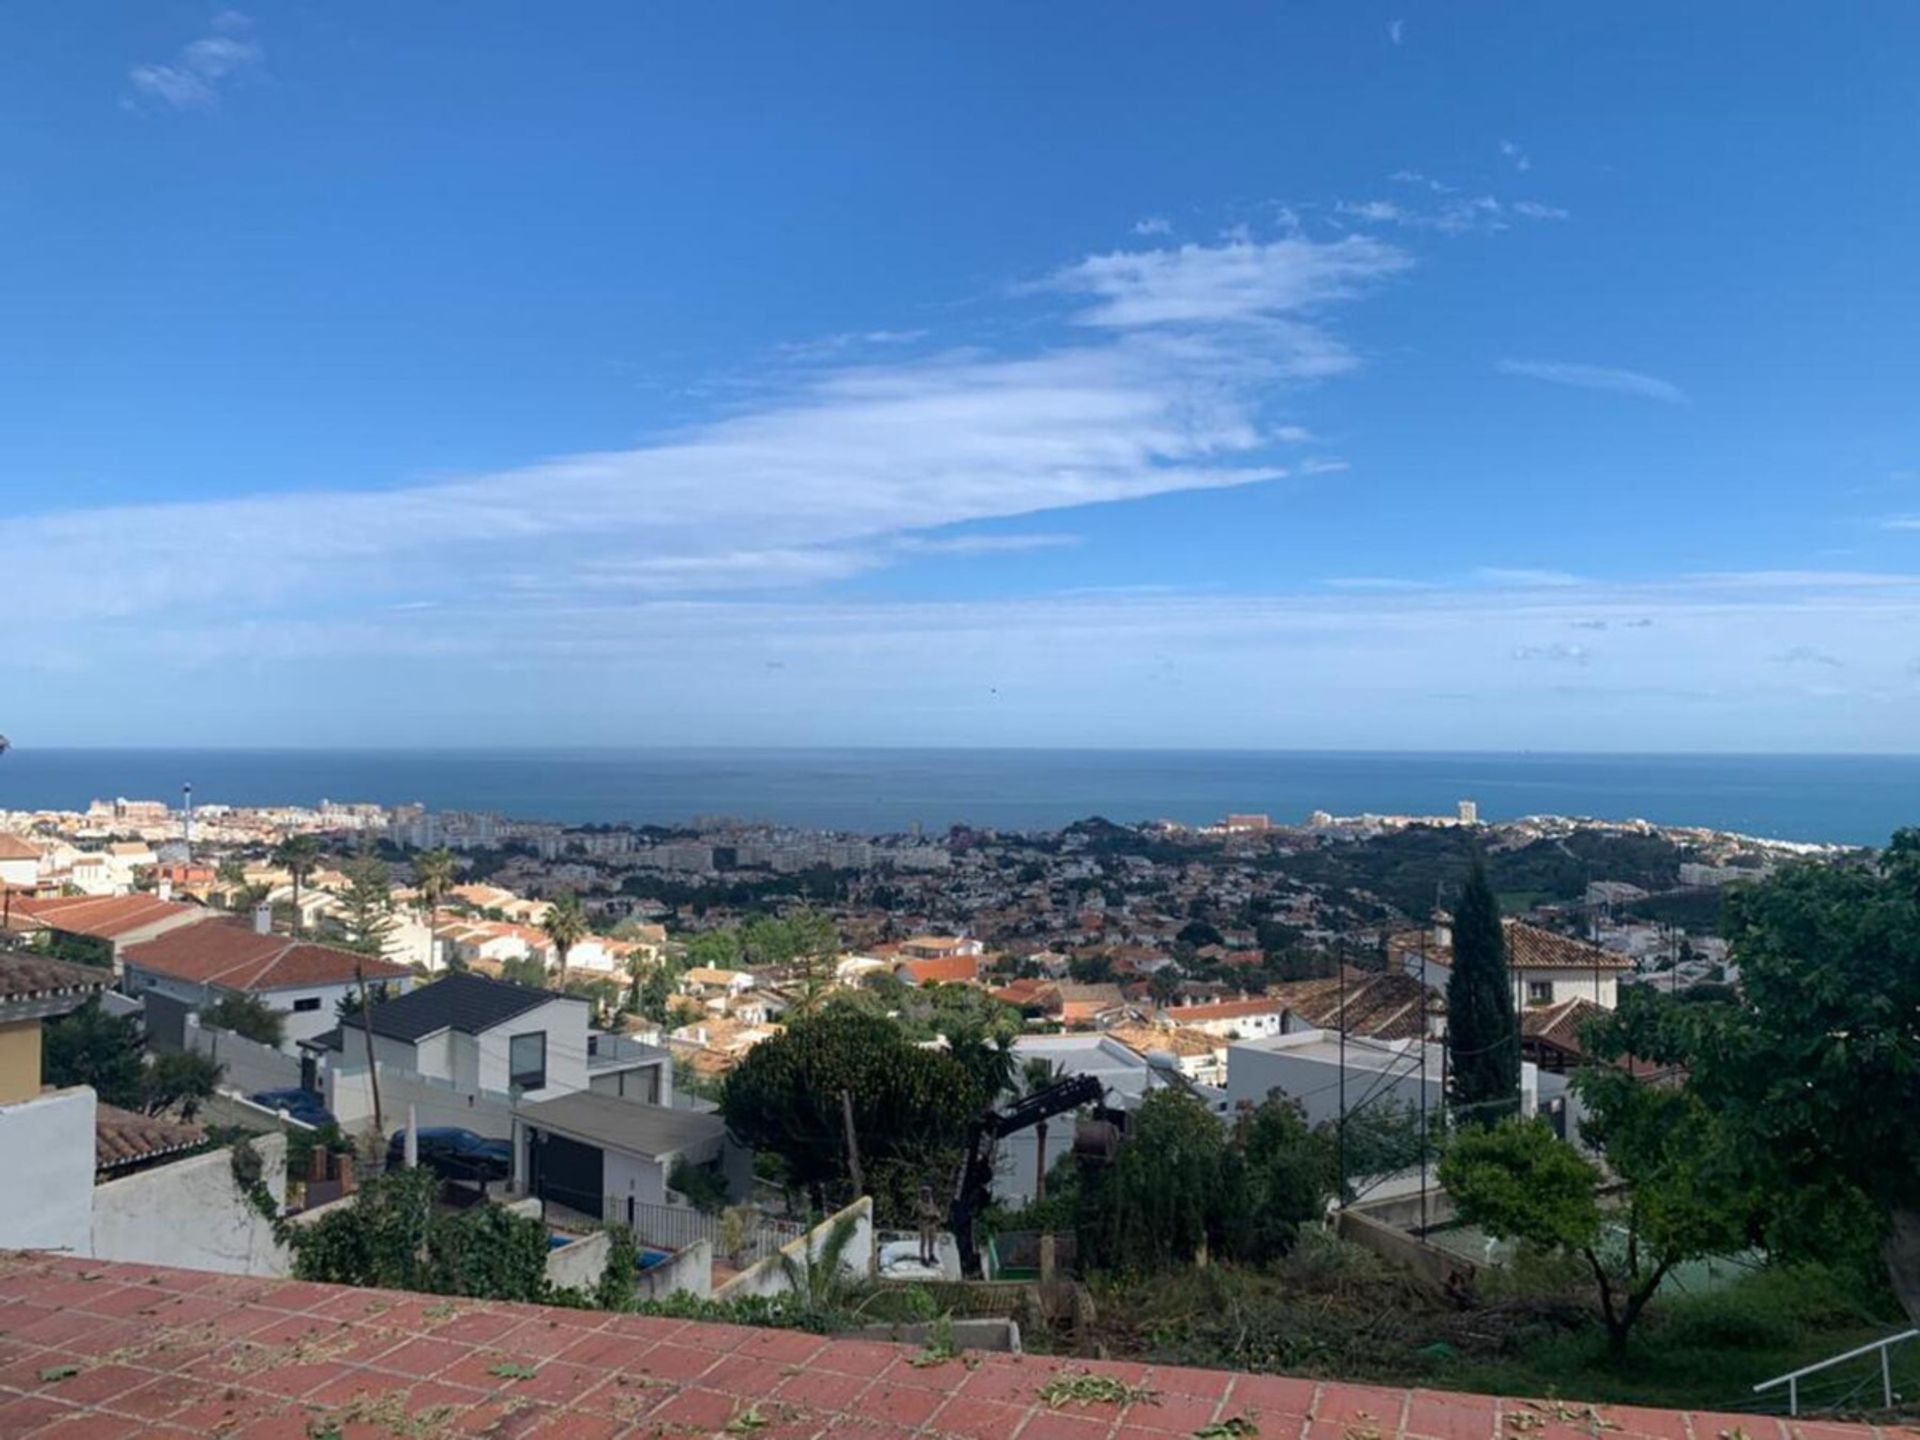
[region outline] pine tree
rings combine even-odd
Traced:
[[[1520,1084],[1519,1035],[1499,908],[1482,861],[1477,855],[1454,917],[1451,971],[1447,988],[1450,1097],[1461,1122],[1491,1124],[1518,1111]]]

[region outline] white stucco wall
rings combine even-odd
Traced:
[[[65,1250],[79,1255],[89,1252],[94,1165],[95,1093],[87,1086],[47,1092],[18,1104],[0,1106],[0,1167],[4,1167],[5,1183],[0,1185],[0,1248]]]
[[[509,1048],[511,1036],[544,1030],[547,1035],[545,1088],[525,1092],[523,1099],[538,1100],[588,1088],[587,1065],[588,1004],[570,999],[546,1003],[478,1036],[478,1085],[483,1089],[505,1092],[510,1086]]]
[[[744,1270],[713,1292],[713,1299],[733,1299],[754,1295],[782,1294],[790,1289],[782,1257],[814,1259],[835,1227],[843,1218],[852,1218],[855,1232],[842,1258],[842,1272],[850,1278],[863,1279],[871,1274],[875,1251],[871,1197],[862,1197],[775,1253]]]
[[[667,1260],[641,1273],[636,1279],[636,1296],[645,1299],[659,1299],[677,1293],[687,1293],[704,1299],[712,1293],[713,1242],[703,1239],[696,1241]]]
[[[291,1273],[291,1256],[274,1238],[271,1223],[252,1207],[233,1180],[231,1150],[223,1149],[166,1163],[93,1188],[89,1253],[96,1259],[169,1265],[232,1274],[283,1276]],[[282,1134],[256,1136],[252,1143],[262,1162],[262,1180],[277,1203],[284,1204],[286,1183],[286,1140]]]
[[[1331,1032],[1308,1032],[1273,1040],[1236,1044],[1229,1048],[1227,1093],[1232,1106],[1247,1102],[1258,1106],[1273,1090],[1300,1102],[1309,1124],[1321,1124],[1339,1118],[1341,1095],[1336,1036]],[[1421,1094],[1418,1049],[1399,1054],[1377,1042],[1349,1040],[1345,1095],[1348,1106],[1392,1104],[1419,1106]],[[1426,1102],[1431,1113],[1439,1113],[1445,1101],[1440,1068],[1441,1046],[1429,1046]]]
[[[607,1195],[621,1201],[629,1197],[642,1204],[666,1204],[666,1168],[655,1161],[610,1149],[604,1151],[603,1188]]]
[[[555,1287],[590,1289],[597,1285],[606,1268],[610,1243],[609,1233],[603,1230],[582,1237],[565,1246],[549,1251],[546,1266],[546,1277]]]

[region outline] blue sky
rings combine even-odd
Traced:
[[[1246,3],[791,3],[135,6],[66,0],[9,7],[0,54],[0,557],[15,615],[0,723],[18,744],[1042,744],[1416,748],[1910,750],[1920,689],[1920,133],[1911,110],[1920,15],[1911,5]]]

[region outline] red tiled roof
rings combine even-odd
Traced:
[[[236,991],[257,991],[352,982],[358,965],[369,980],[395,979],[410,973],[405,966],[340,948],[277,934],[260,935],[244,922],[231,920],[182,928],[128,948],[123,957],[128,964],[195,984],[214,984]]]
[[[110,940],[155,924],[213,918],[214,912],[192,905],[141,894],[115,896],[82,896],[35,899],[16,897],[11,904],[11,928],[18,930],[49,928],[65,933]]]
[[[1273,993],[1291,1012],[1318,1029],[1341,1029],[1343,1005],[1346,1034],[1387,1040],[1419,1038],[1432,996],[1415,977],[1397,972],[1370,973],[1348,969],[1343,1003],[1341,979],[1335,977],[1286,982],[1276,986]]]
[[[0,832],[0,860],[10,860],[39,859],[43,856],[41,849],[24,839],[10,832]]]
[[[91,996],[111,986],[113,977],[108,968],[79,965],[28,952],[0,950],[0,1001],[36,1001],[59,997],[70,997],[77,1007]]]
[[[719,1436],[749,1432],[774,1440],[841,1435],[883,1440],[942,1436],[1171,1440],[1240,1416],[1266,1436],[1333,1435],[1360,1425],[1383,1439],[1500,1440],[1515,1416],[1534,1429],[1550,1408],[1538,1402],[1131,1363],[992,1354],[928,1365],[923,1350],[864,1339],[828,1339],[808,1333],[261,1279],[51,1256],[0,1254],[0,1435],[289,1436],[483,1433],[519,1437]],[[1682,1440],[1737,1432],[1755,1440],[1800,1440],[1800,1428],[1769,1415],[1697,1414],[1604,1405],[1591,1418],[1623,1440]],[[1092,1400],[1049,1407],[1040,1391],[1057,1377],[1101,1373],[1154,1392],[1125,1405]],[[1821,1440],[1893,1440],[1893,1429],[1819,1424]]]
[[[151,1117],[100,1102],[96,1108],[96,1170],[108,1171],[193,1147],[205,1141],[205,1131],[198,1125],[165,1118]]]
[[[1507,944],[1509,968],[1515,970],[1538,969],[1566,969],[1619,971],[1633,969],[1633,963],[1628,956],[1510,918],[1503,921]]]
[[[917,984],[956,983],[970,983],[978,978],[981,957],[970,955],[937,958],[901,960],[895,966],[896,973],[903,972]]]

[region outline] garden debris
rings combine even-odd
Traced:
[[[1130,1384],[1112,1376],[1083,1372],[1059,1375],[1038,1389],[1039,1397],[1052,1409],[1076,1402],[1090,1404],[1101,1403],[1119,1405],[1142,1402],[1156,1403],[1158,1393],[1147,1386]]]
[[[522,1363],[509,1361],[490,1366],[487,1373],[498,1377],[517,1380],[534,1378],[536,1371],[535,1367]]]
[[[1193,1432],[1193,1440],[1240,1440],[1244,1437],[1253,1437],[1259,1434],[1258,1428],[1254,1421],[1244,1416],[1236,1415],[1222,1420],[1205,1425]]]
[[[724,1427],[726,1432],[732,1434],[744,1434],[767,1427],[771,1422],[761,1413],[757,1405],[751,1403],[743,1409],[736,1411]]]
[[[70,1364],[62,1364],[43,1368],[38,1373],[39,1380],[43,1382],[55,1382],[69,1378],[80,1373],[81,1366]]]

